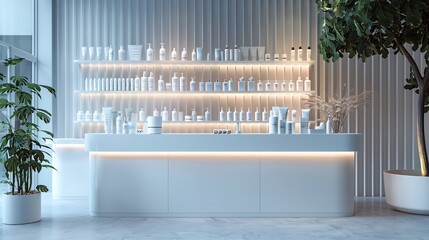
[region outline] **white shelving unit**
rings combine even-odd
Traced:
[[[164,122],[163,127],[163,133],[209,133],[216,128],[235,130],[235,122],[219,122],[219,111],[222,106],[226,113],[229,107],[233,112],[236,107],[239,112],[242,107],[246,113],[250,107],[253,117],[257,107],[261,113],[265,109],[269,112],[272,106],[286,106],[297,111],[299,120],[301,107],[305,99],[315,91],[298,92],[278,91],[257,91],[253,92],[245,91],[219,92],[180,91],[176,92],[166,91],[162,92],[154,91],[84,91],[84,78],[130,78],[141,77],[143,72],[155,72],[155,87],[161,74],[165,83],[169,83],[175,72],[179,77],[182,72],[186,78],[188,91],[191,77],[195,77],[197,84],[201,81],[223,81],[232,78],[236,88],[239,77],[244,76],[246,83],[249,76],[253,76],[255,83],[255,89],[259,80],[262,80],[264,88],[266,81],[270,80],[272,87],[276,79],[281,87],[283,80],[296,82],[299,75],[304,79],[311,74],[310,69],[315,61],[246,61],[232,62],[204,61],[199,62],[195,61],[102,61],[75,60],[75,79],[73,93],[74,102],[73,107],[74,119],[73,130],[75,138],[83,138],[85,133],[98,133],[104,131],[102,122],[94,122],[76,121],[77,110],[101,113],[103,107],[111,107],[118,111],[122,111],[126,108],[132,108],[134,120],[137,120],[137,112],[142,108],[149,117],[155,107],[161,113],[165,106],[169,112],[170,119],[173,108],[185,115],[191,115],[192,108],[196,110],[197,115],[203,116],[207,108],[211,113],[211,121],[197,122]],[[241,133],[266,133],[268,129],[268,122],[242,122]],[[138,122],[137,128],[143,128],[144,123]]]

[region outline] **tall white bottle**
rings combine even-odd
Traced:
[[[134,91],[141,91],[141,81],[140,76],[139,78],[137,74],[134,80]]]
[[[109,61],[113,61],[114,57],[114,52],[112,47],[110,46],[109,50],[108,51],[108,59]]]
[[[211,114],[208,108],[206,108],[205,117],[205,121],[211,121]]]
[[[311,91],[311,81],[307,75],[305,82],[304,80],[304,91]]]
[[[228,82],[226,78],[222,84],[222,91],[224,92],[228,91]]]
[[[287,91],[287,85],[286,80],[283,80],[281,86],[281,91]]]
[[[256,110],[254,116],[255,114],[254,121],[260,122],[261,120],[261,114],[259,110],[259,107],[256,107]]]
[[[199,83],[199,88],[198,88],[200,92],[204,92],[205,90],[205,83],[202,78],[201,81]]]
[[[192,91],[196,91],[196,85],[195,78],[193,77],[191,77],[190,85],[189,90]]]
[[[252,112],[250,107],[249,106],[246,116],[246,121],[252,121]]]
[[[121,111],[120,112],[119,110],[118,115],[116,118],[116,134],[122,134],[123,132],[123,119]]]
[[[178,121],[178,114],[175,108],[173,108],[172,113],[171,121],[172,120],[174,122]]]
[[[288,91],[295,91],[295,84],[293,80],[290,80],[288,86]]]
[[[234,91],[234,82],[232,78],[230,78],[230,80],[228,82],[228,91]]]
[[[209,78],[209,81],[205,83],[205,91],[208,92],[213,92],[213,83]]]
[[[268,121],[268,113],[266,109],[266,107],[264,107],[264,109],[262,113],[262,121]]]
[[[171,53],[171,60],[174,60],[172,61],[177,60],[177,53],[175,49],[174,47]]]
[[[239,121],[239,111],[238,113],[237,109],[236,107],[233,113],[233,121],[235,122]]]
[[[307,56],[306,57],[307,61],[311,61],[312,59],[311,51],[311,47],[309,46],[307,49],[307,55],[306,53]]]
[[[279,91],[279,84],[277,80],[276,79],[273,85],[273,91]]]
[[[123,45],[121,45],[119,50],[118,51],[118,60],[120,61],[124,61],[125,59],[125,50]]]
[[[148,89],[148,80],[146,71],[144,71],[141,79],[141,91],[147,91]]]
[[[187,55],[186,48],[183,48],[181,55],[181,59],[182,61],[186,61],[187,59]]]
[[[154,60],[153,55],[153,50],[151,46],[151,43],[148,43],[148,47],[146,53],[146,60],[148,61],[152,61]]]
[[[257,86],[257,91],[263,91],[263,84],[261,80],[259,80]]]
[[[240,61],[241,59],[241,50],[237,47],[239,46],[235,45],[234,50],[234,61]]]
[[[225,50],[224,53],[225,51],[224,55],[225,59],[224,57],[225,61],[229,61],[229,50],[228,45],[225,46]]]
[[[303,81],[299,75],[297,82],[296,80],[296,91],[304,91],[304,86]]]
[[[266,92],[271,91],[271,85],[270,80],[267,80],[265,86],[265,91],[268,91]]]
[[[167,107],[164,107],[164,111],[163,109],[161,116],[162,116],[162,121],[166,122],[169,121],[169,114],[167,110]]]
[[[295,61],[295,50],[293,46],[291,49],[291,51],[290,58],[291,56],[291,61]]]
[[[245,116],[244,107],[241,107],[241,109],[239,113],[239,121],[241,122],[246,120]]]
[[[253,77],[249,77],[248,82],[247,91],[252,92],[256,91],[255,90],[255,83],[253,79]]]
[[[299,46],[298,53],[298,61],[302,61],[303,59],[303,51],[301,46]]]
[[[244,77],[240,77],[238,82],[237,87],[238,91],[243,92],[245,91],[245,84]]]
[[[161,43],[161,47],[159,51],[159,60],[161,61],[165,61],[166,59],[166,51],[164,47],[164,43]]]
[[[221,92],[222,90],[222,83],[217,79],[215,83],[214,81],[214,91],[217,92]]]
[[[162,92],[165,91],[165,83],[163,79],[162,75],[159,76],[158,85],[158,91]]]
[[[233,114],[230,108],[231,107],[228,107],[227,116],[227,120],[228,122],[233,121]]]
[[[179,80],[179,90],[182,91],[186,91],[186,78],[185,78],[183,73],[181,73],[181,76]]]
[[[150,72],[150,74],[148,78],[148,91],[154,91],[155,89],[155,78],[153,72]]]
[[[179,78],[178,78],[176,73],[175,72],[171,80],[172,87],[172,91],[179,91]]]
[[[224,121],[225,121],[226,116],[224,110],[222,106],[221,109],[219,113],[219,121],[223,122]]]
[[[197,55],[195,51],[195,50],[194,48],[191,54],[191,59],[192,61],[196,61],[197,59]]]

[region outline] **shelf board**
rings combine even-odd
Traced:
[[[130,95],[187,95],[199,95],[203,96],[224,95],[235,95],[239,94],[246,95],[262,95],[271,94],[276,95],[280,94],[285,95],[308,95],[315,94],[315,91],[296,91],[292,92],[284,91],[262,91],[250,92],[246,91],[216,92],[211,92],[189,91],[165,91],[161,92],[157,91],[77,91],[76,89],[75,93],[84,95],[87,94],[111,95],[112,94],[117,95],[115,94]]]
[[[115,60],[111,61],[105,60],[74,60],[74,62],[83,66],[95,66],[118,65],[158,65],[175,67],[178,66],[208,66],[212,67],[221,66],[272,66],[309,66],[313,65],[316,61],[145,61],[143,60],[139,61],[127,60],[123,61]]]
[[[164,120],[163,124],[208,124],[236,124],[236,122],[232,121],[187,121],[178,121],[172,122],[174,121],[169,121],[165,122]],[[73,121],[77,124],[103,124],[103,121]],[[268,124],[268,121],[240,121],[240,124]],[[138,124],[145,123],[147,122],[137,122]]]

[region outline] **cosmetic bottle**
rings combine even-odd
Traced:
[[[147,61],[151,61],[155,60],[153,58],[153,48],[152,50],[151,45],[152,44],[148,43],[148,46],[146,54],[146,59]]]
[[[101,115],[96,109],[93,114],[93,120],[94,122],[98,122],[101,121]]]
[[[215,83],[214,81],[214,90],[215,92],[219,92],[222,91],[222,84],[217,78]]]
[[[290,127],[287,128],[290,128],[291,132],[290,130],[290,134],[294,134],[295,132],[295,127],[297,115],[297,112],[294,108],[292,111],[291,118]]]
[[[154,91],[155,89],[155,85],[154,87],[155,81],[155,80],[153,72],[150,72],[150,74],[148,78],[148,91]]]
[[[262,117],[262,121],[265,121],[263,122],[268,121],[268,114],[266,110],[266,107],[263,108]]]
[[[181,76],[179,80],[179,90],[182,91],[186,91],[186,78],[185,78],[183,73],[181,73]]]
[[[250,92],[254,92],[255,90],[255,83],[252,76],[248,78],[248,83],[247,90]]]
[[[141,90],[143,91],[147,91],[148,89],[148,80],[146,71],[144,71],[141,79]]]
[[[238,91],[240,92],[244,92],[245,90],[245,86],[244,77],[240,77],[238,83]]]
[[[293,46],[291,49],[291,51],[290,58],[291,56],[291,61],[295,61],[295,50]]]
[[[278,62],[279,60],[279,54],[275,53],[274,56],[274,61]]]
[[[81,60],[86,60],[87,56],[87,47],[83,46],[85,47],[81,47]]]
[[[77,111],[77,115],[75,116],[77,116],[76,120],[79,121],[84,121],[84,112],[82,110],[78,110],[80,111]]]
[[[238,113],[237,109],[236,107],[233,113],[233,120],[234,122],[238,122],[239,120],[239,111]]]
[[[116,132],[117,134],[117,121],[116,123],[117,119],[118,113],[117,111],[113,111],[112,109],[111,114],[111,126],[110,124],[111,128],[111,133],[115,134]]]
[[[298,61],[302,61],[303,57],[302,59],[303,51],[301,46],[299,46],[298,53]]]
[[[281,91],[284,91],[282,92],[287,91],[287,85],[286,80],[283,80],[281,86]]]
[[[205,83],[205,91],[208,92],[213,92],[213,83],[209,78],[209,81]]]
[[[159,110],[158,112],[157,108],[154,108],[153,112],[153,116],[159,116]]]
[[[114,84],[115,82],[114,78],[110,78],[109,81],[109,91],[114,91]]]
[[[211,54],[209,51],[207,54],[207,58],[206,59],[207,61],[211,61]]]
[[[136,125],[131,121],[129,121],[128,124],[128,134],[135,134],[136,132]]]
[[[230,108],[231,107],[228,107],[227,116],[227,120],[228,122],[233,121],[233,113]]]
[[[263,91],[263,84],[261,80],[259,80],[257,86],[257,91]]]
[[[87,86],[88,84],[87,88],[88,90],[86,91],[93,91],[93,79],[91,78],[89,78],[87,82]]]
[[[241,133],[240,122],[236,122],[236,134],[240,134]]]
[[[104,47],[104,60],[109,60],[109,56],[108,58],[109,54],[109,47]]]
[[[271,54],[267,53],[265,55],[265,61],[270,61],[270,55]]]
[[[229,49],[227,44],[225,47],[225,52],[224,57],[225,61],[229,61]]]
[[[203,80],[201,78],[201,81],[199,83],[199,90],[200,92],[204,92],[205,90],[205,84]]]
[[[283,53],[282,56],[282,61],[287,61],[287,54]]]
[[[197,59],[196,53],[194,48],[191,54],[191,59],[192,61],[196,61]]]
[[[84,120],[89,122],[92,121],[92,114],[88,109],[85,113],[84,118]]]
[[[187,59],[187,55],[186,48],[183,48],[181,55],[181,59],[182,61],[186,61]]]
[[[134,80],[134,91],[141,91],[141,80],[138,76],[137,74]]]
[[[161,43],[161,47],[159,51],[159,60],[161,61],[165,61],[166,59],[166,51],[164,47],[164,43]]]
[[[108,53],[108,59],[109,61],[113,61],[114,57],[114,52],[112,47],[110,46]]]
[[[332,134],[332,126],[330,116],[328,116],[326,124],[326,134]]]
[[[121,45],[119,50],[118,51],[118,60],[120,61],[124,61],[125,59],[125,50],[123,45]]]
[[[211,114],[208,108],[206,108],[205,117],[205,121],[211,121]]]
[[[307,49],[307,51],[306,56],[307,54],[306,59],[307,61],[311,61],[312,59],[311,52],[311,48],[310,45]]]
[[[196,91],[196,85],[195,78],[193,77],[191,77],[190,86],[189,90],[192,91]]]
[[[240,61],[241,59],[241,50],[237,47],[239,46],[235,45],[234,50],[234,61]]]
[[[273,110],[270,110],[269,125],[269,134],[277,134],[278,132],[278,116],[274,114]]]
[[[256,110],[254,115],[255,115],[254,121],[259,122],[261,121],[261,114],[259,110],[259,107],[256,107]]]
[[[271,85],[270,80],[267,80],[265,86],[265,91],[269,92],[270,90],[271,92]]]
[[[195,109],[192,109],[191,116],[192,121],[197,121],[197,115]]]
[[[223,122],[224,120],[225,122],[226,115],[223,109],[223,107],[221,107],[221,109],[219,113],[219,121]]]
[[[311,91],[311,81],[307,75],[305,82],[304,80],[304,91]]]
[[[101,78],[97,78],[96,86],[95,90],[97,91],[101,91]]]
[[[116,78],[114,78],[113,81],[113,91],[118,91],[119,87],[118,86],[120,85],[119,81],[120,83],[120,79]]]
[[[239,121],[245,121],[246,118],[245,117],[244,107],[241,107],[241,109],[239,115]]]
[[[299,75],[297,82],[296,80],[296,91],[304,91],[304,86],[303,81]]]
[[[89,79],[87,78],[85,78],[84,83],[84,91],[89,91]]]
[[[162,121],[166,122],[169,121],[169,114],[167,110],[167,107],[164,107],[164,111],[163,109],[161,116],[162,116]]]
[[[249,106],[246,116],[246,121],[252,121],[252,112],[250,107]]]
[[[224,92],[228,91],[228,82],[226,78],[222,84],[222,91]]]
[[[221,61],[221,49],[219,48],[215,48],[214,51],[214,61]]]
[[[129,124],[130,123],[126,120],[125,120],[122,125],[122,133],[125,134],[129,134],[130,127]],[[118,123],[117,125],[117,129],[119,127]],[[118,129],[117,130],[118,132]]]
[[[101,84],[100,91],[106,91],[106,79],[105,78],[101,78]]]
[[[234,91],[234,82],[232,78],[230,78],[228,82],[228,91]]]
[[[162,92],[165,91],[165,83],[163,79],[162,75],[159,76],[158,85],[158,91]]]
[[[171,80],[172,86],[172,91],[178,91],[179,89],[179,78],[178,78],[176,73],[175,72]]]
[[[273,85],[273,91],[279,91],[279,84],[277,80],[276,79]]]
[[[124,78],[119,79],[121,80],[120,85],[119,84],[118,87],[118,91],[126,91],[126,79]],[[119,87],[120,86],[120,89]]]
[[[197,47],[196,50],[196,60],[199,61],[203,61],[203,48],[201,47]]]
[[[116,134],[123,134],[123,127],[124,123],[123,121],[122,112],[120,111],[118,111],[118,114],[116,118]]]
[[[229,50],[229,61],[234,61],[234,49],[232,48],[230,49]]]
[[[146,120],[146,115],[143,109],[144,108],[141,108],[138,113],[138,121],[141,122],[145,122]]]
[[[134,79],[130,78],[130,91],[135,91],[135,83]],[[139,83],[141,82],[139,81],[138,81]]]
[[[288,86],[288,91],[291,91],[289,92],[294,91],[295,91],[295,84],[293,80],[290,80]]]
[[[173,122],[179,121],[178,120],[178,114],[175,108],[173,108],[172,113],[172,114],[171,118]]]
[[[174,47],[171,53],[171,60],[177,60],[177,53]]]
[[[308,134],[309,132],[309,117],[310,109],[302,109],[301,112],[301,120],[300,124],[301,130],[301,134]]]

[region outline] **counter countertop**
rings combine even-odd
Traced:
[[[253,134],[232,134],[226,135],[204,134],[158,134],[154,135],[142,134],[109,134],[93,133],[85,135],[85,150],[95,152],[185,152],[189,151],[194,152],[239,152],[243,151],[250,152],[254,151],[259,152],[267,151],[272,152],[279,152],[310,151],[315,152],[324,151],[360,151],[362,142],[362,138],[361,134],[299,134],[287,135]]]

